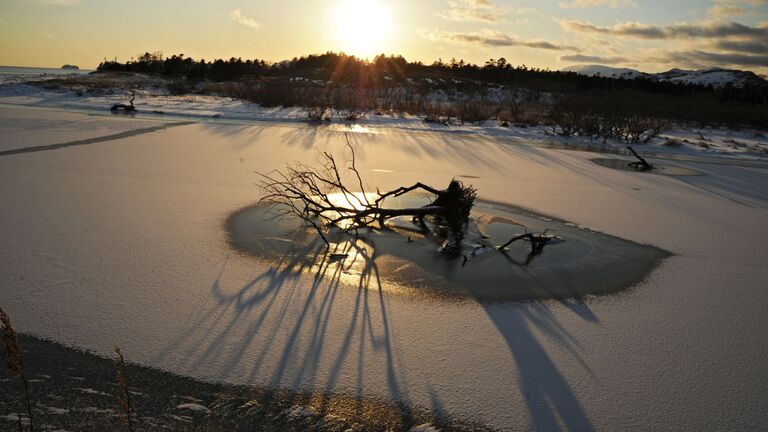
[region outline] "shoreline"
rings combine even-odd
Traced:
[[[309,429],[329,432],[356,431],[425,431],[437,429],[443,431],[494,431],[486,426],[462,421],[424,407],[409,406],[399,401],[389,401],[358,395],[272,388],[253,385],[237,385],[201,380],[133,363],[128,356],[126,368],[131,399],[132,419],[135,431],[153,431],[169,428],[176,431],[228,431],[275,430],[300,431]],[[23,358],[33,404],[33,420],[36,428],[79,431],[98,431],[120,429],[123,416],[118,399],[121,389],[116,385],[114,359],[104,357],[73,347],[27,334],[20,334],[21,344],[24,351]],[[21,401],[20,382],[3,367],[0,371],[0,429],[14,424]],[[26,414],[21,419],[26,425]]]
[[[364,119],[357,121],[338,121],[318,123],[302,119],[287,119],[263,117],[247,119],[188,115],[184,114],[143,112],[139,111],[134,114],[111,114],[108,109],[87,108],[79,107],[13,103],[3,102],[0,95],[0,109],[15,109],[75,113],[108,118],[132,119],[173,123],[242,126],[253,126],[318,128],[341,133],[364,134],[400,133],[405,134],[446,134],[456,136],[469,136],[496,141],[501,144],[526,146],[536,148],[625,156],[630,155],[623,144],[609,145],[582,140],[577,137],[566,139],[526,139],[522,137],[486,134],[456,127],[452,131],[450,126],[441,126],[428,129],[407,127],[379,122],[371,122]],[[661,151],[644,144],[638,144],[634,146],[640,150],[644,157],[674,161],[719,164],[768,169],[768,157],[736,155],[727,153],[702,155],[681,152]],[[418,124],[423,122],[411,118],[410,123]],[[356,126],[361,126],[363,130],[354,130]]]

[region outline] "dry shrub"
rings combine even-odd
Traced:
[[[115,345],[114,350],[115,355],[114,359],[116,370],[116,382],[121,392],[118,398],[119,405],[123,416],[121,417],[124,424],[129,432],[133,431],[133,423],[132,421],[130,393],[125,360],[121,350]]]
[[[30,423],[30,431],[34,431],[34,426],[32,414],[32,404],[29,391],[29,384],[25,375],[22,358],[22,352],[18,335],[13,327],[8,315],[0,307],[0,323],[2,323],[2,336],[4,348],[4,359],[7,367],[11,374],[19,377],[23,385],[28,419]],[[18,425],[19,431],[22,431],[22,418],[20,414],[18,416]]]
[[[477,125],[481,125],[490,120],[497,117],[502,108],[483,98],[479,98],[477,99],[469,99],[461,101],[455,104],[456,115],[462,125],[466,122],[472,123]]]

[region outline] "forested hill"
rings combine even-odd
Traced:
[[[233,81],[290,78],[313,81],[332,82],[341,85],[354,85],[364,88],[399,85],[425,81],[449,87],[455,80],[467,80],[525,88],[537,91],[563,94],[576,93],[591,89],[610,90],[634,89],[639,91],[675,95],[687,95],[708,94],[721,101],[760,104],[768,104],[768,82],[752,81],[740,87],[731,85],[717,86],[686,82],[664,81],[645,76],[620,77],[596,75],[587,75],[569,71],[552,71],[513,65],[505,59],[491,59],[481,66],[455,59],[446,62],[441,59],[431,64],[407,61],[403,56],[378,56],[369,61],[345,54],[328,52],[324,54],[305,56],[277,63],[271,63],[263,60],[234,58],[209,61],[192,59],[182,54],[164,58],[160,53],[147,53],[134,60],[123,63],[116,61],[105,61],[99,65],[98,71],[116,71],[158,74],[173,78],[183,78],[188,80]]]

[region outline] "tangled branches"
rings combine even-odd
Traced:
[[[327,246],[331,246],[326,233],[329,228],[336,228],[346,232],[355,231],[362,228],[376,228],[385,229],[385,220],[400,216],[411,216],[426,231],[425,218],[430,218],[439,227],[445,227],[453,244],[460,244],[477,192],[472,186],[466,186],[457,180],[452,180],[447,189],[441,190],[419,182],[409,186],[403,186],[391,191],[371,193],[366,192],[361,175],[357,168],[354,149],[347,138],[348,156],[345,161],[345,167],[340,166],[335,157],[327,152],[322,153],[322,161],[319,168],[299,163],[287,166],[285,170],[262,175],[260,186],[264,192],[262,201],[275,207],[278,217],[292,215],[301,219],[306,226],[314,228]],[[384,206],[386,199],[398,197],[413,191],[423,191],[435,196],[434,200],[426,206],[406,208],[389,208]]]

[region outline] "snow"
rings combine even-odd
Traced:
[[[45,407],[46,410],[51,413],[57,415],[61,415],[68,414],[72,411],[70,409],[54,407]]]
[[[177,409],[187,410],[204,413],[210,413],[211,411],[210,409],[202,405],[194,403],[187,403],[185,404],[181,404],[177,406]]]
[[[440,432],[440,430],[429,423],[418,425],[413,427],[409,429],[409,432]]]
[[[0,416],[0,419],[2,419],[8,422],[12,422],[17,423],[19,422],[19,415],[17,414],[9,414],[4,416]],[[29,425],[29,419],[26,417],[22,416],[21,419],[21,423],[25,425]]]
[[[193,421],[192,417],[184,416],[168,415],[166,416],[174,420],[185,423],[192,423]]]
[[[115,410],[111,409],[106,409],[90,406],[92,407],[76,408],[75,407],[74,411],[79,412],[90,414],[115,414]]]
[[[636,70],[627,68],[618,68],[600,65],[576,65],[567,67],[561,69],[561,71],[574,72],[584,75],[595,76],[599,75],[600,76],[618,78],[632,79],[643,76],[647,76],[648,75]]]
[[[109,356],[115,343],[132,355],[128,360],[200,379],[392,398],[505,430],[760,430],[768,421],[767,327],[768,168],[759,158],[682,153],[690,159],[660,159],[665,163],[702,171],[705,176],[673,177],[611,170],[590,162],[596,153],[549,148],[533,135],[505,136],[465,129],[458,132],[366,124],[379,133],[350,133],[365,180],[384,189],[418,180],[430,184],[445,184],[456,175],[471,175],[483,199],[511,203],[602,232],[665,249],[675,254],[639,285],[620,295],[575,301],[498,304],[416,300],[391,293],[316,282],[310,274],[283,274],[269,263],[233,252],[227,244],[222,221],[233,211],[258,201],[255,171],[266,172],[292,161],[316,162],[319,150],[340,154],[346,143],[339,129],[294,123],[197,121],[135,136],[46,151],[0,155],[0,302],[19,330]],[[56,142],[45,130],[60,121],[87,122],[95,114],[26,108],[41,126],[29,132],[24,147]],[[8,136],[25,137],[25,132],[5,120],[0,148],[12,148]],[[0,106],[0,119],[15,118],[22,108]],[[102,115],[92,126],[123,128]],[[125,119],[141,128],[146,118]]]
[[[320,415],[315,409],[310,406],[301,406],[297,405],[288,410],[287,411],[288,416],[296,418],[303,417],[314,417]]]
[[[698,70],[690,70],[672,69],[666,72],[654,73],[646,73],[627,68],[619,68],[601,65],[576,65],[563,68],[560,70],[574,72],[585,75],[594,76],[598,75],[607,77],[631,79],[642,77],[663,81],[708,85],[719,87],[731,84],[737,87],[742,87],[747,84],[754,84],[759,83],[765,85],[766,81],[753,73],[746,71],[713,68]]]
[[[105,396],[109,396],[109,395],[103,392],[99,391],[89,388],[74,388],[74,390],[76,390],[84,394],[95,395]]]
[[[135,104],[140,113],[135,116],[115,115],[104,118],[107,108],[118,102],[127,102],[125,93],[80,97],[73,93],[45,90],[29,84],[0,85],[0,107],[10,108],[12,112],[0,118],[0,133],[6,136],[0,143],[0,152],[28,146],[32,141],[37,145],[47,145],[123,133],[133,130],[156,127],[160,122],[177,121],[204,121],[219,124],[250,124],[254,122],[307,123],[307,114],[304,108],[264,108],[256,104],[215,96],[188,95],[174,96],[165,94],[161,91],[139,91]],[[564,146],[601,147],[603,142],[585,137],[567,137],[553,136],[550,128],[542,126],[503,127],[496,121],[489,121],[480,126],[470,124],[445,126],[423,121],[424,117],[417,115],[381,114],[369,113],[356,123],[337,122],[323,127],[358,133],[384,133],[393,129],[416,132],[435,131],[446,133],[508,139],[516,143]],[[679,125],[646,145],[635,146],[644,154],[673,154],[681,156],[723,156],[747,159],[765,159],[768,155],[768,139],[765,132],[753,130],[730,131],[723,129],[693,129]],[[54,119],[39,120],[31,110],[41,108],[57,110],[63,112]],[[610,140],[606,145],[620,151],[624,151],[626,143]],[[436,101],[448,101],[448,95],[441,90],[433,93],[432,98]],[[664,145],[670,138],[681,141],[677,148]],[[500,97],[502,90],[493,88],[489,93],[490,97]],[[74,113],[84,113],[98,116],[82,117]]]

